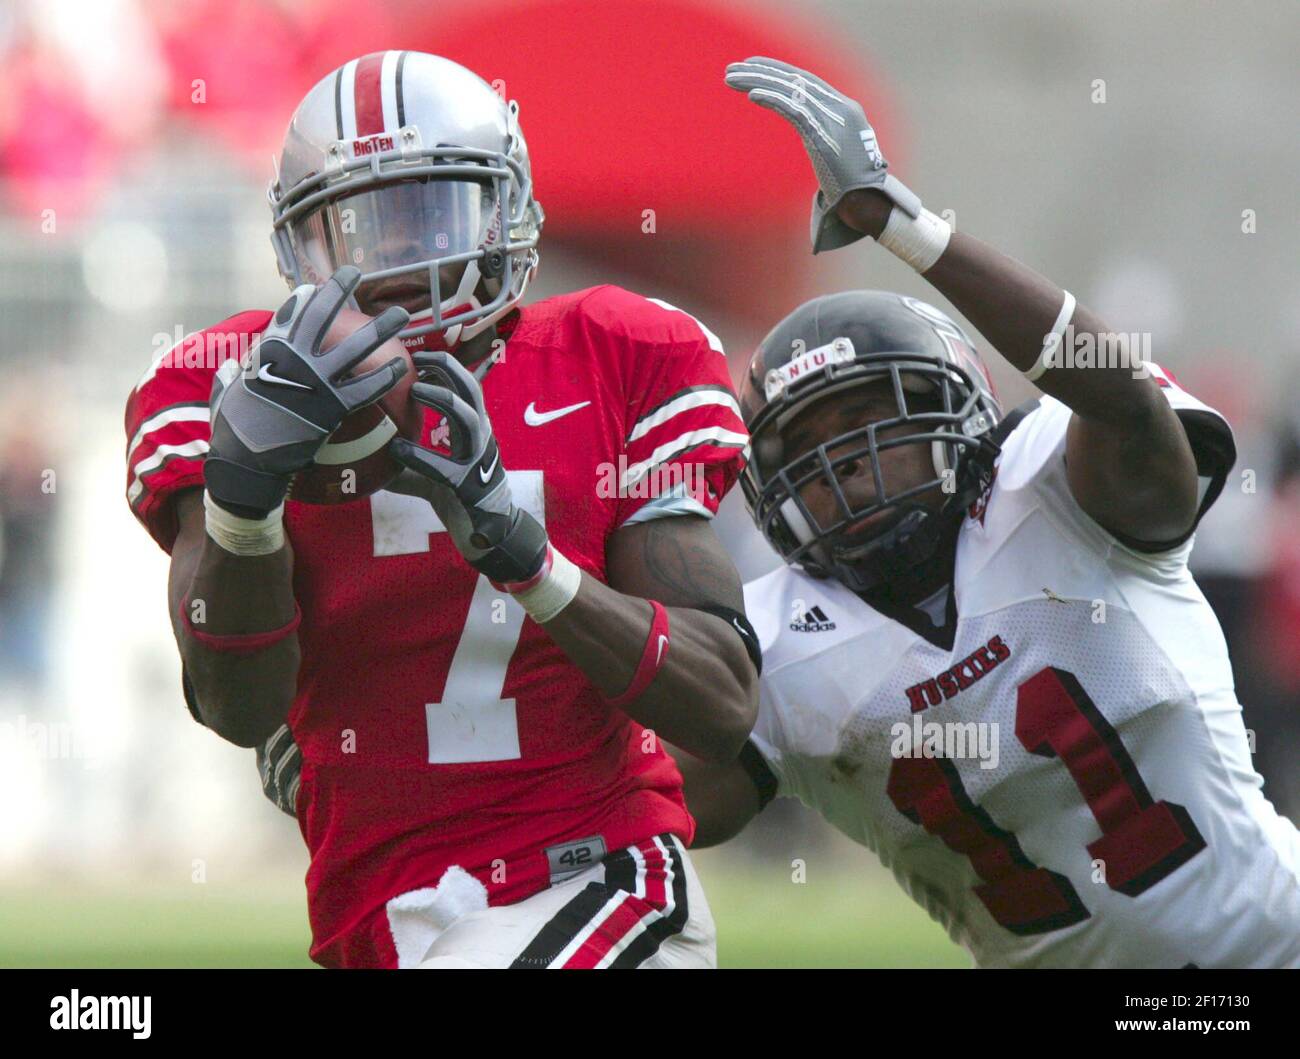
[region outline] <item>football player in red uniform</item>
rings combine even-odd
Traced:
[[[195,718],[238,746],[297,745],[302,775],[290,801],[312,856],[307,881],[313,959],[326,966],[712,966],[713,922],[684,848],[693,838],[678,771],[659,737],[707,759],[734,759],[755,720],[758,655],[735,570],[708,523],[746,458],[747,442],[719,341],[690,314],[607,285],[523,306],[542,222],[517,113],[470,71],[434,55],[388,51],[349,62],[314,86],[293,117],[271,197],[278,264],[294,292],[279,312],[244,311],[186,341],[152,366],[127,402],[128,502],[171,561],[169,608],[184,667],[185,696]],[[316,507],[286,498],[291,482],[349,413],[382,397],[404,373],[400,359],[354,378],[350,371],[396,334],[414,356],[425,423],[420,443],[395,436],[389,452],[408,469],[401,486],[342,504]],[[375,318],[327,350],[329,327],[346,304]]]

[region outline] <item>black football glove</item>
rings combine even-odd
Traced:
[[[288,725],[282,725],[266,742],[256,748],[256,759],[264,794],[274,804],[285,813],[296,818],[296,803],[300,787],[301,753]]]
[[[347,378],[352,368],[407,325],[409,313],[393,306],[324,353],[320,348],[335,317],[361,279],[360,271],[350,266],[339,269],[322,287],[299,286],[281,307],[262,336],[246,368],[233,359],[225,362],[215,376],[211,396],[211,441],[204,472],[208,495],[221,507],[242,518],[264,518],[284,500],[291,475],[309,466],[323,443],[350,413],[379,399],[406,373],[401,357],[359,377]]]
[[[515,507],[477,379],[453,356],[442,351],[416,354],[413,359],[420,381],[413,384],[411,394],[418,402],[442,413],[450,423],[452,453],[448,458],[397,436],[389,444],[389,450],[397,461],[433,486],[423,494],[430,500],[465,560],[493,581],[502,584],[525,581],[540,572],[547,556],[548,540],[545,530],[529,513]]]

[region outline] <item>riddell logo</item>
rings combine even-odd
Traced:
[[[973,652],[960,662],[930,679],[907,688],[905,692],[912,712],[918,712],[952,698],[970,687],[1011,656],[1011,651],[1000,636],[993,636],[986,644]]]
[[[826,615],[818,605],[803,614],[802,620],[797,620],[790,622],[790,630],[798,632],[818,632],[834,630],[836,626],[835,622],[828,619]]]
[[[360,157],[394,149],[395,144],[392,135],[376,135],[352,141],[352,148],[354,157]]]

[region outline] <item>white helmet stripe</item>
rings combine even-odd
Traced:
[[[402,81],[404,68],[408,52],[403,50],[399,55],[395,76],[395,88],[397,112],[397,128],[405,127],[406,121],[403,86]]]
[[[355,101],[355,78],[358,61],[354,59],[345,64],[340,73],[340,79],[336,99],[339,110],[339,121],[343,140],[350,140],[357,136]]]
[[[336,139],[343,140],[343,133],[341,109],[341,87],[343,67],[339,67],[334,73],[333,86],[333,110],[336,127]],[[277,160],[276,169],[277,180],[279,178],[279,160]]]
[[[402,52],[389,50],[384,54],[380,79],[384,132],[392,132],[400,128],[397,103],[397,73],[398,61]]]

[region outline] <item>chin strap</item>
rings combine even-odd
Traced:
[[[833,575],[854,592],[865,593],[886,584],[903,591],[912,582],[919,584],[931,578],[935,561],[945,561],[945,549],[940,547],[946,537],[954,537],[966,505],[956,505],[954,496],[938,513],[917,508],[909,512],[895,526],[866,544],[832,551],[831,560]]]

